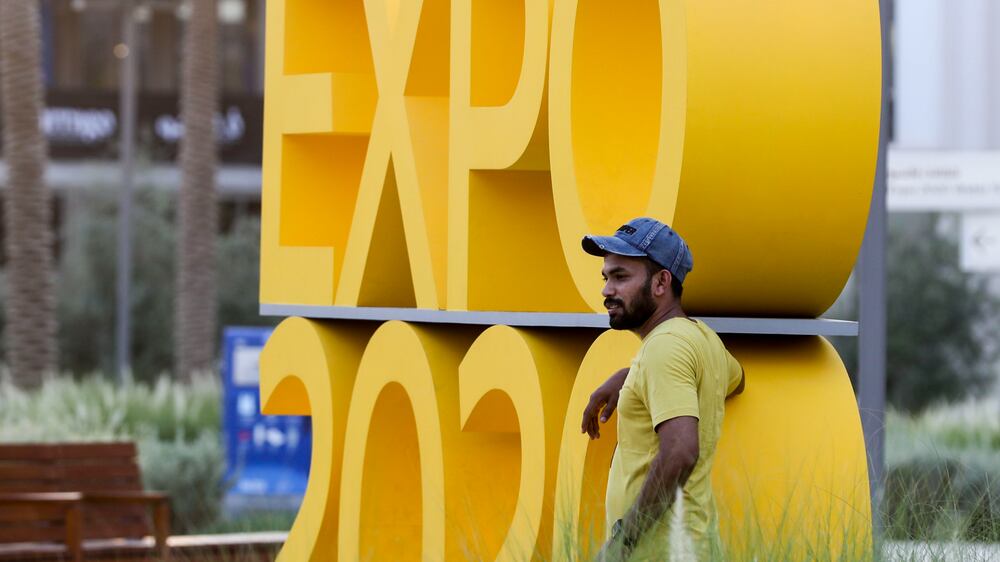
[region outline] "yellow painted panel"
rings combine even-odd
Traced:
[[[339,538],[336,551],[328,550],[328,559],[335,551],[339,560],[440,560],[444,556],[446,540],[446,471],[457,462],[450,457],[457,452],[452,438],[458,431],[457,369],[459,360],[474,335],[467,330],[445,330],[434,333],[396,321],[383,324],[369,342],[360,363],[357,382],[349,399],[339,406],[348,408],[340,496]]]
[[[686,282],[685,303],[690,310],[701,314],[815,316],[826,310],[840,292],[853,265],[865,226],[877,151],[881,73],[878,3],[859,0],[836,2],[789,0],[746,2],[666,0],[631,3],[629,10],[612,9],[598,0],[569,0],[555,4],[550,65],[550,149],[555,203],[565,257],[581,294],[594,310],[601,310],[600,280],[591,273],[600,261],[580,253],[579,240],[584,233],[609,233],[634,216],[650,215],[673,225],[693,249],[695,268]],[[656,86],[643,85],[643,79],[661,85],[658,113],[652,109]],[[649,125],[658,121],[659,141],[652,141]],[[634,10],[648,17],[623,21]],[[621,61],[609,71],[609,58]]]
[[[317,81],[314,75],[285,76],[285,44],[286,4],[282,2],[271,2],[266,5],[267,14],[265,73],[265,91],[263,135],[260,298],[261,302],[328,304],[333,302],[333,253],[330,249],[293,247],[282,246],[280,239],[281,222],[282,158],[283,135],[287,132],[304,132],[327,133],[332,130],[332,103],[325,88],[322,74]],[[316,121],[309,130],[310,123],[293,122],[288,86],[291,80],[318,99],[320,103],[314,103]],[[290,278],[298,278],[301,282],[291,283]],[[329,88],[328,76],[325,85]]]
[[[865,0],[830,2],[773,1],[744,3],[705,1],[687,3],[688,54],[687,61],[688,106],[685,125],[684,156],[674,224],[694,249],[695,267],[687,281],[687,306],[701,313],[819,316],[835,301],[852,269],[863,236],[874,177],[879,129],[881,69],[878,3]]]
[[[726,338],[726,344],[743,365],[746,373],[746,392],[727,401],[724,426],[715,461],[713,477],[723,535],[733,553],[742,553],[742,558],[810,560],[815,559],[868,559],[871,552],[871,511],[866,455],[860,417],[846,370],[833,347],[821,337],[792,337],[750,338]]]
[[[516,329],[504,326],[495,326],[483,333],[470,348],[460,367],[460,390],[462,417],[466,432],[481,429],[484,423],[474,424],[473,412],[481,398],[494,391],[499,391],[508,396],[513,407],[521,446],[517,506],[512,518],[497,521],[475,520],[470,527],[479,528],[497,524],[508,527],[504,541],[497,555],[496,560],[524,560],[552,551],[554,507],[553,498],[564,415],[575,370],[593,336],[587,331],[562,332],[558,333]],[[489,411],[479,412],[479,417],[487,419]]]
[[[336,549],[339,508],[339,493],[346,411],[341,404],[353,387],[361,355],[374,328],[374,324],[354,323],[321,323],[298,318],[289,318],[282,322],[271,336],[260,358],[260,401],[263,413],[271,415],[311,415],[313,444],[309,479],[304,498],[292,528],[279,557],[280,561],[317,561],[329,559],[327,553]]]
[[[370,243],[374,250],[367,257],[364,264],[364,272],[356,304],[363,306],[382,306],[413,307],[417,303],[413,288],[409,258],[406,252],[404,225],[398,197],[398,186],[394,172],[390,168],[381,196]]]
[[[423,4],[419,18],[420,22],[416,36],[409,70],[407,74],[405,92],[408,97],[439,97],[446,102],[449,90],[449,30],[450,0],[421,0]],[[444,150],[442,156],[448,153]]]
[[[470,272],[470,262],[478,252],[470,239],[478,219],[471,211],[476,171],[548,170],[546,113],[544,109],[548,39],[551,15],[550,2],[530,1],[461,0],[453,2],[451,18],[451,56],[448,175],[447,308],[451,310],[475,310],[478,306],[471,304],[473,285],[489,285],[493,280]],[[480,309],[502,309],[502,304],[488,300],[479,302]],[[526,177],[511,173],[509,182]],[[526,201],[522,207],[530,211],[531,203]],[[513,263],[505,262],[500,267],[515,267]],[[548,192],[547,186],[533,186]],[[530,195],[549,197],[546,193]]]
[[[477,171],[470,177],[468,245],[470,253],[468,263],[468,303],[471,310],[538,311],[573,312],[586,306],[575,291],[568,271],[561,259],[547,172],[523,172]],[[600,279],[598,267],[591,274]]]
[[[283,161],[280,207],[280,245],[288,247],[310,247],[329,248],[342,247],[346,244],[357,195],[357,188],[365,155],[366,139],[362,137],[331,135],[285,135],[282,149]],[[334,253],[333,273],[338,275],[342,267],[343,253]],[[315,212],[324,215],[328,220],[296,220]],[[329,288],[331,292],[335,284],[335,278]]]
[[[551,558],[553,562],[585,560],[596,555],[605,538],[606,518],[604,507],[609,468],[616,443],[617,412],[600,429],[600,439],[591,440],[581,432],[582,413],[589,401],[591,393],[607,380],[609,375],[629,363],[639,347],[639,338],[629,332],[607,331],[595,340],[583,358],[574,381],[563,424],[558,468],[557,485],[554,498],[555,512],[553,549]]]
[[[443,307],[446,297],[448,233],[448,184],[449,108],[448,99],[444,97],[412,97],[406,99],[410,128],[409,139],[413,147],[413,157],[416,176],[419,188],[433,276],[439,309]]]
[[[302,74],[322,72],[359,72],[371,74],[373,66],[369,43],[363,0],[279,0],[277,8],[285,14],[282,21],[274,21],[272,13],[268,13],[268,31],[272,32],[272,24],[277,24],[281,29],[273,29],[274,37],[282,39],[281,44],[272,44],[269,37],[266,46],[269,50],[282,51],[283,73],[288,74]]]
[[[282,559],[320,559],[337,550],[341,559],[527,559],[574,560],[591,553],[603,542],[604,491],[614,440],[613,419],[602,428],[602,438],[592,442],[579,429],[581,412],[594,388],[635,353],[639,340],[629,333],[609,331],[597,337],[589,330],[532,330],[495,326],[484,331],[470,326],[419,327],[396,321],[382,325],[366,344],[371,324],[332,324],[291,318],[281,325],[262,355],[262,401],[266,413],[313,415],[313,467],[308,491]],[[776,337],[768,338],[727,338],[727,344],[746,368],[746,392],[728,401],[723,433],[715,458],[713,477],[723,536],[735,560],[758,554],[805,561],[815,552],[862,557],[871,550],[871,520],[864,445],[860,421],[845,369],[831,346],[819,337]]]
[[[341,238],[329,232],[306,236],[305,245],[297,232],[287,239],[289,231],[322,227],[299,226],[330,219],[316,210],[308,211],[296,205],[294,193],[286,197],[283,193],[283,182],[290,176],[299,177],[323,165],[314,161],[284,164],[284,135],[364,134],[370,129],[376,96],[364,9],[361,0],[288,0],[267,3],[263,169],[262,174],[261,277],[260,297],[262,302],[329,305],[334,303],[335,275],[334,257],[340,263],[343,255],[343,246],[313,244],[317,238]],[[328,161],[336,162],[340,169],[307,181],[329,181],[331,188],[341,179],[356,174],[364,161],[357,159],[356,142],[346,141],[347,150],[328,155]],[[357,186],[339,185],[334,200],[352,202]],[[292,181],[291,191],[302,188],[302,181]],[[289,200],[291,209],[282,210],[283,201]],[[321,196],[318,208],[328,211]],[[339,231],[345,226],[330,226],[329,231]],[[336,213],[335,220],[342,221],[344,213]]]
[[[515,90],[519,77],[523,55],[524,25],[524,3],[507,0],[473,0],[471,12],[471,97],[469,101],[472,106],[502,106],[509,102]]]
[[[687,307],[698,314],[816,317],[840,292],[857,254],[868,210],[877,146],[880,99],[880,30],[877,4],[868,1],[774,0],[753,3],[683,0],[639,0],[619,6],[598,0],[499,2],[494,0],[330,1],[285,0],[271,3],[269,25],[262,240],[262,301],[359,306],[361,294],[386,294],[382,289],[363,288],[366,267],[376,218],[391,161],[401,210],[415,306],[436,309],[573,311],[602,310],[597,260],[580,251],[579,240],[584,233],[607,233],[634,216],[651,215],[669,223],[686,237],[695,254],[695,268],[688,280]],[[541,212],[550,199],[554,214],[536,219],[535,227],[560,244],[561,255],[543,257],[554,297],[512,308],[507,297],[490,292],[497,279],[472,263],[483,258],[477,244],[476,190],[482,174],[497,174],[499,183],[520,184],[487,220],[502,221],[505,207],[519,205],[526,216]],[[330,220],[321,206],[300,205],[281,211],[283,178],[307,176],[316,166],[283,156],[283,135],[318,134],[352,136],[368,145],[363,161],[349,141],[329,159],[348,167],[342,172],[321,172],[342,201],[357,198],[351,218],[337,216],[350,235],[327,236],[327,244],[299,246],[283,233]],[[520,261],[503,255],[495,269],[516,270]],[[329,31],[319,38],[319,23],[334,21]],[[547,182],[522,173],[552,175]]]
[[[590,226],[604,233],[613,232],[622,222],[614,211],[644,209],[650,196],[654,178],[661,131],[662,91],[665,82],[683,83],[683,77],[664,69],[663,50],[670,46],[661,46],[661,28],[659,8],[656,0],[646,0],[623,3],[591,1],[578,2],[571,57],[568,67],[559,69],[570,73],[572,81],[568,106],[571,129],[571,146],[578,193],[584,215],[594,221]]]

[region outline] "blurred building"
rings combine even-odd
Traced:
[[[134,15],[137,26],[138,43],[123,51],[122,38],[124,10],[121,0],[41,0],[44,74],[46,102],[42,125],[49,143],[50,164],[45,178],[57,195],[83,187],[116,188],[121,184],[118,160],[121,54],[138,55],[137,185],[176,189],[181,179],[174,164],[183,129],[179,116],[179,97],[184,26],[190,7],[182,0],[136,0]],[[259,200],[262,128],[264,0],[219,0],[219,60],[220,94],[218,118],[220,169],[217,180],[221,204],[249,205],[254,212]],[[0,186],[5,182],[5,168],[0,162]]]
[[[120,42],[122,12],[119,0],[42,0],[43,29],[45,49],[45,74],[48,88],[58,91],[115,92],[119,85],[119,72],[113,48]],[[263,90],[263,60],[264,0],[219,0],[219,52],[221,89],[224,94],[260,94]],[[139,84],[142,92],[154,94],[175,94],[180,88],[180,65],[182,50],[182,35],[186,13],[184,2],[158,0],[145,6],[141,0],[136,0],[136,19],[140,26],[138,50],[141,61]]]
[[[1000,32],[1000,3],[993,0],[897,0],[895,16],[895,112],[894,142],[897,147],[909,149],[962,150],[1000,149]]]
[[[960,230],[961,267],[968,271],[1000,275],[1000,33],[1000,3],[993,0],[896,0],[893,42],[894,79],[892,149],[889,156],[889,210],[899,212],[942,212],[947,225],[957,223]]]

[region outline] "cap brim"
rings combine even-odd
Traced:
[[[632,257],[645,257],[649,255],[641,251],[619,238],[614,236],[598,236],[586,235],[582,240],[582,246],[584,251],[595,256],[602,257],[610,253],[613,254]]]

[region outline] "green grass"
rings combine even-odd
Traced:
[[[886,457],[887,467],[883,511],[886,537],[902,541],[969,542],[973,543],[1000,542],[1000,397],[993,395],[971,400],[961,404],[935,406],[913,417],[889,410],[886,419]]]

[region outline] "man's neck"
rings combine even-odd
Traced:
[[[679,300],[662,309],[657,309],[640,327],[633,331],[642,339],[643,339],[659,325],[664,322],[672,318],[679,317],[686,318],[687,316],[683,309]]]

